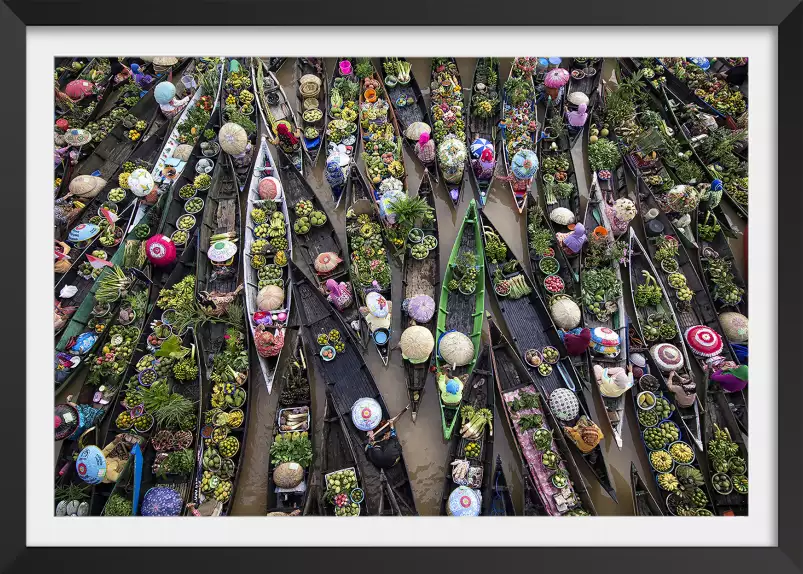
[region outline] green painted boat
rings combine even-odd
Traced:
[[[474,356],[467,365],[453,367],[445,363],[438,352],[436,353],[436,369],[449,368],[449,375],[466,380],[473,370],[479,353],[482,327],[484,318],[485,292],[484,249],[481,234],[481,227],[475,200],[472,199],[469,205],[452,250],[441,289],[437,323],[436,340],[439,344],[443,335],[451,331],[458,331],[470,337],[474,347]],[[449,284],[454,280],[461,284],[461,270],[465,267],[464,253],[473,255],[476,274],[476,286],[473,293],[466,293],[469,289],[449,289]],[[442,419],[444,438],[449,441],[458,418],[459,406],[444,405],[438,390]]]

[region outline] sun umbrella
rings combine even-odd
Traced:
[[[238,249],[236,244],[229,240],[215,241],[206,252],[210,260],[216,263],[221,263],[229,260],[236,254]]]
[[[421,363],[429,359],[431,353],[434,347],[434,339],[430,330],[424,327],[417,325],[406,328],[400,339],[400,347],[404,358],[414,364]]]
[[[175,245],[171,239],[164,235],[154,235],[146,241],[146,256],[151,263],[157,266],[167,266],[173,263],[176,258],[176,249]]]
[[[471,156],[474,158],[480,158],[481,154],[485,149],[489,149],[493,154],[494,150],[493,143],[488,140],[484,138],[476,138],[471,144],[470,148]]]
[[[68,241],[73,242],[71,243],[86,241],[97,235],[100,231],[100,227],[92,223],[82,223],[73,228],[69,233],[68,237]]]
[[[83,449],[79,454],[76,460],[76,469],[79,477],[85,482],[89,484],[96,484],[101,482],[106,475],[107,461],[100,448],[94,445],[90,445]]]
[[[650,353],[658,366],[663,372],[678,371],[684,364],[684,359],[682,354],[678,348],[671,344],[667,343],[661,343],[650,348]]]
[[[227,153],[234,156],[241,154],[245,151],[248,143],[248,138],[246,130],[238,124],[230,122],[222,126],[219,132],[219,141],[222,149]]]
[[[723,342],[719,333],[709,327],[702,325],[697,325],[688,328],[685,333],[685,339],[693,353],[701,357],[709,358],[720,354],[723,349]]]
[[[267,176],[260,180],[258,188],[258,193],[260,198],[266,200],[276,200],[281,198],[282,194],[282,187],[281,183],[278,179],[271,176]]]
[[[382,318],[387,316],[389,311],[387,299],[377,292],[370,292],[366,297],[366,306],[372,315],[378,318]]]
[[[442,335],[438,343],[438,353],[443,360],[454,367],[468,365],[474,357],[474,346],[470,338],[466,335],[457,331],[450,331]]]
[[[426,323],[433,317],[435,309],[435,303],[431,296],[425,295],[418,295],[406,301],[406,312],[412,319],[420,323]]]
[[[168,487],[153,487],[146,492],[142,503],[141,516],[175,516],[179,515],[183,507],[183,500],[180,494],[172,488]]]
[[[352,420],[356,428],[365,432],[372,430],[378,426],[382,418],[382,410],[380,404],[372,398],[361,398],[356,400],[351,409]]]
[[[570,76],[569,72],[563,68],[556,68],[546,72],[544,80],[544,85],[549,88],[558,88],[562,87],[568,83]]]
[[[728,311],[719,315],[719,319],[724,333],[729,341],[737,343],[742,343],[748,341],[748,328],[749,322],[747,317],[737,312]]]
[[[512,171],[516,179],[523,180],[531,179],[537,172],[539,165],[538,159],[536,153],[531,150],[524,149],[517,152],[514,156],[511,163]]]
[[[149,194],[154,186],[154,180],[150,172],[143,168],[137,168],[129,176],[127,182],[132,193],[138,197],[143,197]]]
[[[65,88],[65,92],[70,99],[74,101],[79,101],[85,97],[91,95],[94,87],[94,83],[81,79],[74,80],[67,84]]]
[[[457,486],[449,496],[447,509],[450,516],[478,516],[480,512],[481,501],[476,491],[466,486]]]
[[[68,130],[64,135],[64,140],[68,145],[79,147],[89,143],[92,139],[92,134],[87,130],[76,128]]]
[[[157,85],[154,90],[154,99],[160,104],[168,104],[173,99],[176,94],[175,86],[172,82],[164,81]]]

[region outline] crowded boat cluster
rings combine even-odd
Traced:
[[[733,249],[746,237],[748,216],[747,59],[717,57],[665,58],[518,57],[501,67],[499,58],[479,58],[461,72],[455,58],[431,58],[429,78],[416,78],[406,58],[74,57],[55,62],[54,180],[55,512],[57,516],[222,516],[231,515],[251,425],[271,426],[266,506],[268,516],[414,516],[419,514],[402,446],[404,429],[420,418],[422,401],[437,401],[448,452],[438,513],[451,516],[504,515],[597,516],[588,477],[620,505],[605,445],[621,450],[630,439],[644,465],[631,464],[632,503],[635,515],[716,516],[748,514],[748,315],[746,270]],[[370,353],[403,366],[409,402],[401,412],[390,412],[365,357]],[[493,443],[506,435],[522,470],[521,488],[514,488]],[[521,235],[489,217],[486,205],[506,193]],[[256,409],[256,395],[278,394],[270,411]],[[440,241],[463,205],[454,240]],[[326,192],[308,176],[322,163]],[[281,85],[276,72],[292,65],[292,83]],[[416,190],[407,185],[413,168],[424,174]],[[451,213],[436,213],[440,195]],[[326,392],[311,392],[319,380]]]

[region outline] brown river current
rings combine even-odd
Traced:
[[[449,444],[443,439],[437,396],[434,389],[428,388],[424,393],[416,423],[406,414],[396,425],[404,450],[404,456],[411,478],[418,512],[422,515],[438,515]],[[267,479],[269,456],[278,395],[275,390],[270,396],[259,374],[259,368],[252,364],[250,418],[243,462],[232,511],[235,516],[264,516],[267,508]],[[615,503],[605,492],[583,464],[579,465],[599,515],[634,515],[630,483],[630,461],[634,461],[643,478],[651,475],[639,434],[632,402],[628,400],[623,431],[623,446],[620,451],[609,432],[602,444],[619,502]],[[526,214],[519,216],[507,183],[496,181],[484,211],[519,259],[528,267],[524,257],[526,240],[525,223]],[[376,351],[369,346],[365,358],[392,415],[401,411],[408,401],[401,355],[398,350],[392,353],[388,366],[384,367]],[[459,226],[469,202],[476,195],[467,175],[462,200],[456,211],[442,182],[435,187],[436,208],[439,224],[441,251],[441,268],[445,269]],[[511,434],[497,408],[494,425],[494,449],[502,458],[506,475],[518,513],[523,503],[520,464]],[[324,158],[320,158],[307,179],[324,205],[345,245],[345,212],[343,206],[336,210],[323,175]],[[587,199],[590,174],[587,166],[584,138],[580,138],[572,152],[581,196]],[[311,373],[316,417],[316,435],[322,428],[324,386],[323,380]],[[427,100],[430,71],[430,59],[412,58],[413,72]],[[409,193],[416,194],[423,170],[405,147]],[[469,93],[475,65],[474,58],[457,58],[465,96]],[[288,60],[277,74],[290,99],[294,99],[292,58]],[[588,399],[594,420],[603,421],[607,418],[596,394]],[[606,59],[603,74],[605,81],[610,81],[616,67],[615,59]],[[742,240],[730,242],[738,263],[743,268]],[[393,295],[401,292],[401,270],[398,266],[394,268]],[[500,78],[507,78],[512,57],[500,59]],[[396,345],[401,332],[398,312],[394,317],[392,345]],[[83,376],[57,399],[57,403],[80,388]],[[495,317],[499,314],[491,295],[486,295],[486,307]],[[330,76],[336,65],[335,58],[327,58],[327,69]],[[723,207],[735,222],[739,221],[723,201]],[[634,220],[635,227],[641,236],[640,223]],[[626,304],[631,309],[630,297],[625,296]],[[629,178],[631,194],[635,183]],[[628,282],[627,273],[623,273],[623,281]],[[648,484],[654,494],[655,484]]]

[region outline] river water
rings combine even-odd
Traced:
[[[417,508],[421,515],[438,515],[448,454],[448,444],[443,440],[436,390],[429,388],[424,395],[415,424],[407,414],[396,424],[412,482]],[[251,371],[254,375],[249,396],[252,401],[243,464],[232,510],[232,515],[265,515],[267,507],[267,474],[278,393],[268,394],[255,363]],[[649,483],[649,467],[639,436],[632,401],[627,401],[626,424],[623,429],[623,446],[620,450],[608,432],[603,445],[619,503],[615,503],[599,485],[583,464],[579,464],[599,515],[634,515],[630,484],[630,462],[634,461],[642,476]],[[519,259],[524,262],[526,238],[524,219],[515,208],[509,188],[497,180],[484,210]],[[408,402],[400,351],[392,352],[388,367],[384,367],[377,353],[369,347],[365,358],[392,415],[401,411]],[[462,203],[455,210],[442,183],[435,188],[436,208],[439,224],[441,251],[441,268],[445,269],[459,226],[469,202],[475,195],[471,180],[467,176]],[[494,425],[494,449],[501,457],[517,511],[522,507],[521,469],[512,436],[497,408]],[[323,175],[323,158],[307,178],[339,232],[341,240],[345,245],[345,213],[342,205],[336,211]],[[580,139],[572,152],[581,196],[587,199],[590,177],[584,155],[584,138]],[[430,59],[413,58],[413,72],[427,101]],[[423,171],[405,146],[409,193],[416,193]],[[320,433],[323,414],[324,382],[311,374],[316,411],[315,428]],[[292,59],[288,60],[277,75],[291,101],[295,99]],[[466,97],[473,77],[475,58],[457,58]],[[604,421],[605,414],[597,394],[587,399],[595,421]],[[401,292],[401,270],[398,266],[394,268],[393,296]],[[614,59],[606,59],[603,74],[607,81],[617,67]],[[500,77],[504,80],[507,76],[512,58],[500,58]],[[741,240],[731,242],[738,264],[743,267]],[[396,344],[401,332],[398,312],[394,317],[392,344]],[[499,314],[492,297],[487,297],[485,306],[496,318]],[[327,69],[330,76],[336,65],[336,59],[327,58]],[[82,380],[64,393],[75,392]],[[634,221],[636,228],[640,232],[640,222]],[[635,182],[630,181],[631,195]],[[626,296],[628,308],[633,305]],[[649,484],[655,495],[654,484]]]

